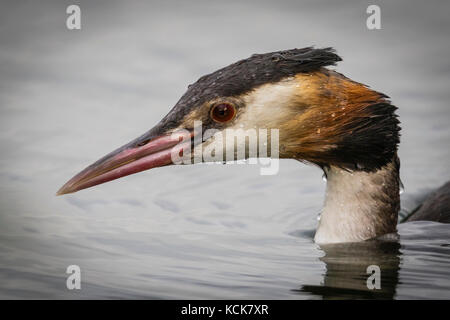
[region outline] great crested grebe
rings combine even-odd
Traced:
[[[399,160],[397,156],[400,129],[395,107],[386,96],[325,67],[334,65],[341,59],[332,48],[317,49],[309,47],[262,54],[257,54],[202,77],[191,85],[175,106],[155,127],[136,139],[107,155],[85,169],[71,179],[58,191],[58,195],[70,193],[128,175],[152,168],[173,164],[171,156],[172,150],[180,141],[180,137],[173,134],[181,129],[187,130],[194,137],[194,121],[201,121],[203,131],[213,128],[222,131],[232,128],[275,128],[279,130],[279,157],[294,159],[315,164],[322,168],[327,178],[326,196],[324,206],[314,240],[319,243],[357,242],[395,232],[400,206]],[[190,150],[213,143],[214,139],[203,137],[188,145]],[[233,148],[235,159],[240,159]],[[426,215],[420,218],[426,220]]]

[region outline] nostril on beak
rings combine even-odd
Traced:
[[[147,140],[139,142],[137,145],[137,147],[141,147],[147,144],[150,140],[151,139],[147,139]]]

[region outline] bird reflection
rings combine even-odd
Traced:
[[[353,243],[345,243],[322,245],[319,247],[326,254],[319,259],[326,264],[326,270],[322,285],[303,285],[300,289],[294,290],[300,293],[310,293],[320,296],[324,299],[393,299],[396,292],[396,287],[398,282],[401,256],[400,245],[397,239],[393,240],[371,240],[363,242]],[[381,273],[380,277],[381,289],[369,289],[367,285],[367,280],[371,273],[367,274],[367,267],[371,265],[376,265],[380,267]]]

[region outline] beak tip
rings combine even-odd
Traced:
[[[59,196],[75,192],[76,191],[70,190],[72,189],[65,185],[63,186],[56,192],[55,196]]]
[[[72,193],[132,174],[142,171],[170,164],[172,163],[172,159],[173,148],[183,141],[180,137],[166,134],[151,139],[141,146],[136,144],[135,140],[103,157],[77,174],[68,181],[56,192],[56,196]],[[190,140],[184,144],[191,144]]]

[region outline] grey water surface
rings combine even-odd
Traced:
[[[176,166],[151,170],[66,196],[55,197],[57,189],[76,173],[100,157],[148,130],[166,114],[190,84],[203,75],[252,54],[313,45],[335,47],[344,60],[335,69],[388,95],[399,109],[402,131],[400,151],[401,174],[405,189],[402,195],[402,214],[412,210],[428,192],[449,180],[450,138],[450,3],[442,1],[375,1],[381,8],[382,30],[367,30],[366,23],[368,1],[158,1],[1,1],[0,19],[0,299],[62,298],[67,299],[119,298],[318,299],[325,298],[450,299],[450,225],[431,222],[399,224],[399,239],[319,247],[312,239],[323,200],[325,187],[320,169],[291,160],[281,160],[279,174],[261,177],[258,165],[210,165]],[[65,25],[67,5],[79,3],[82,13],[82,30],[68,30]],[[67,290],[66,285],[66,267],[77,264],[81,269],[81,290]],[[366,285],[368,264],[381,267],[381,290],[369,290]]]

